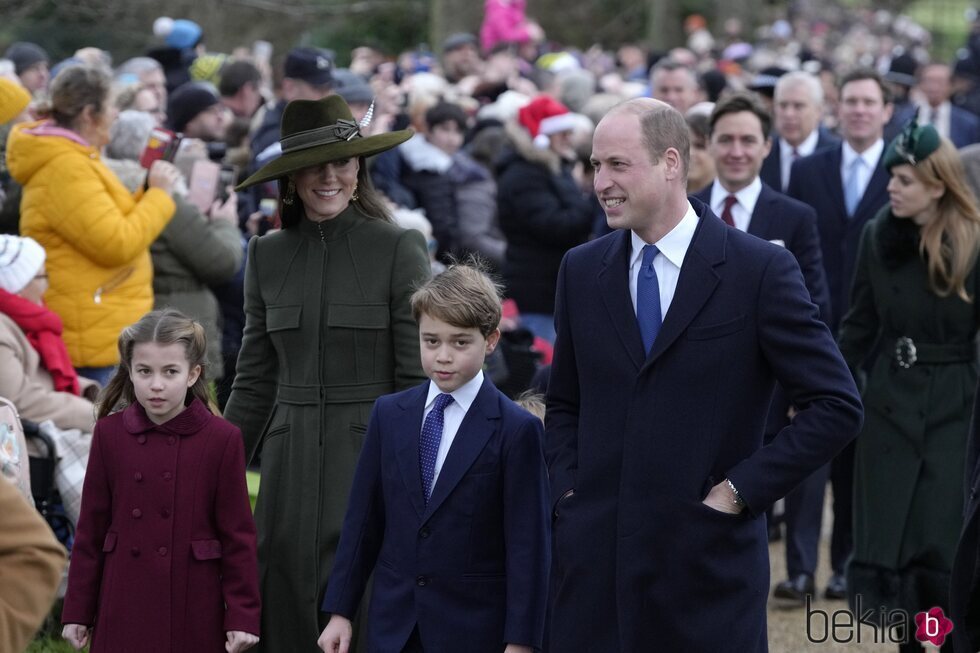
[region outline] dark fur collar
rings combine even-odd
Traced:
[[[910,219],[897,218],[889,210],[883,219],[877,234],[877,241],[882,261],[887,268],[892,269],[900,267],[911,259],[919,256],[919,245],[920,231],[918,226]]]

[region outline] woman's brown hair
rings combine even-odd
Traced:
[[[365,157],[358,157],[359,169],[357,175],[356,199],[350,200],[366,217],[392,223],[391,212],[387,206],[382,195],[374,186],[371,180]],[[279,214],[283,229],[289,228],[299,224],[304,215],[303,203],[293,189],[291,204],[283,201],[289,191],[290,177],[283,177],[278,180],[279,198]]]
[[[920,253],[927,262],[930,286],[937,295],[944,297],[954,293],[969,304],[975,299],[966,292],[965,281],[976,262],[980,243],[980,213],[976,206],[977,200],[965,182],[965,172],[959,155],[951,142],[943,137],[940,147],[913,168],[920,180],[927,186],[943,186],[946,190],[939,200],[935,216],[920,228]]]
[[[108,107],[111,85],[111,78],[109,72],[100,67],[85,65],[70,65],[59,72],[51,82],[50,97],[47,105],[40,109],[39,113],[50,118],[59,126],[71,129],[76,128],[78,120],[86,107],[93,106],[95,115],[101,114]]]
[[[216,415],[220,413],[209,392],[206,376],[206,335],[202,325],[179,312],[171,309],[152,311],[142,317],[139,321],[123,330],[118,341],[120,363],[113,377],[101,394],[97,406],[97,418],[101,419],[136,402],[134,387],[131,378],[131,369],[134,346],[138,344],[153,343],[161,345],[182,344],[190,367],[201,366],[201,372],[196,381],[188,390],[188,397],[192,395],[200,400]]]

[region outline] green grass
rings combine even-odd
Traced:
[[[25,653],[75,653],[75,649],[67,642],[56,636],[48,636],[34,641],[27,649]]]

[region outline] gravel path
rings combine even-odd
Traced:
[[[810,643],[807,634],[806,608],[788,609],[776,606],[770,601],[768,612],[768,637],[770,653],[878,653],[885,652],[894,653],[899,649],[896,643],[874,643],[874,631],[867,628],[861,630],[861,644],[853,640],[849,643],[834,643],[832,636],[822,643]],[[831,574],[829,563],[829,539],[833,518],[829,508],[832,504],[832,496],[828,485],[823,524],[819,563],[816,578],[816,586],[818,593],[811,605],[812,610],[821,610],[827,613],[847,609],[846,601],[828,601],[821,596]],[[769,546],[771,582],[770,597],[774,586],[786,578],[784,545],[781,541]],[[825,635],[822,618],[816,613],[811,619],[811,635],[817,640]],[[838,639],[843,639],[849,630],[840,630]]]

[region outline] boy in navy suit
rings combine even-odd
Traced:
[[[332,616],[317,643],[324,652],[345,653],[350,648],[352,618],[373,571],[374,581],[368,615],[368,650],[372,652],[479,653],[528,653],[542,645],[550,556],[550,515],[541,421],[517,406],[495,388],[482,372],[484,358],[497,346],[501,313],[499,289],[481,270],[457,263],[422,287],[411,297],[414,315],[419,324],[422,366],[431,381],[409,390],[379,398],[375,404],[354,480],[337,555],[321,608]]]

